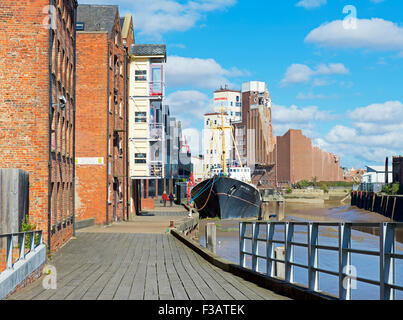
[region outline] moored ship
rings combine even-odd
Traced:
[[[221,110],[221,125],[211,128],[222,132],[222,147],[221,166],[210,170],[210,176],[195,186],[191,191],[191,198],[190,203],[194,202],[201,218],[213,218],[217,217],[222,219],[256,218],[261,219],[261,206],[262,202],[260,192],[255,186],[251,184],[251,177],[250,168],[242,166],[241,160],[239,158],[239,165],[235,166],[227,166],[225,152],[225,137],[224,130],[228,129],[232,131],[232,127],[224,127],[223,110]]]
[[[221,219],[256,218],[261,218],[261,197],[259,191],[252,185],[230,177],[222,175],[215,175],[209,179],[203,181],[194,187],[191,192],[192,197],[201,218],[212,218],[217,217]]]

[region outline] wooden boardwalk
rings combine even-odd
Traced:
[[[41,279],[37,281],[7,299],[30,299],[84,300],[88,299],[125,300],[225,300],[283,300],[288,299],[270,291],[257,286],[211,265],[197,254],[169,234],[100,233],[79,232],[76,239],[73,239],[57,252],[49,263],[55,266],[57,270],[57,290],[44,290]]]

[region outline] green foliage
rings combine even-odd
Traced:
[[[328,193],[329,191],[328,186],[325,184],[321,184],[321,190],[325,191],[324,192],[324,193]]]
[[[303,180],[299,181],[296,185],[296,187],[299,189],[303,189],[308,187],[311,186],[311,182],[310,182],[307,180]]]
[[[382,191],[384,193],[391,195],[403,194],[403,186],[402,186],[398,183],[394,183],[390,184],[383,186]]]
[[[288,194],[291,194],[293,190],[291,186],[288,186],[286,190],[287,195]]]
[[[33,231],[37,229],[37,226],[30,223],[28,215],[27,214],[25,218],[22,222],[21,227],[21,232]],[[25,241],[25,248],[29,248],[30,244],[30,234],[26,234]],[[36,241],[38,241],[38,235],[36,235],[35,240]]]

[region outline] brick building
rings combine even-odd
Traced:
[[[76,116],[77,130],[76,155],[76,220],[95,219],[96,224],[104,224],[128,218],[128,178],[127,143],[128,73],[128,49],[134,40],[131,16],[120,18],[118,6],[100,5],[79,5],[77,11],[77,112]],[[126,31],[122,37],[122,27]]]
[[[42,229],[50,250],[55,251],[72,236],[74,227],[74,157],[75,125],[74,121],[75,105],[75,15],[77,4],[76,0],[60,0],[48,2],[50,0],[22,1],[0,0],[0,7],[0,56],[2,60],[0,67],[0,165],[4,168],[18,168],[29,172],[29,214],[31,222],[37,225],[38,229]]]
[[[344,172],[340,165],[340,158],[331,153],[323,151],[316,147],[313,147],[311,139],[303,135],[301,130],[290,129],[282,136],[277,136],[276,151],[277,164],[276,167],[276,180],[279,185],[285,185],[294,184],[302,180],[312,181],[315,176],[318,181],[344,181]]]

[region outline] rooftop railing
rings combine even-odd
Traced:
[[[396,280],[396,273],[398,269],[401,282],[403,267],[403,254],[397,252],[396,229],[403,229],[403,223],[372,223],[284,222],[240,222],[239,236],[240,246],[240,266],[258,272],[263,273],[270,277],[279,277],[279,266],[283,266],[281,278],[288,283],[304,286],[302,283],[295,281],[295,268],[308,270],[306,282],[309,290],[324,293],[320,289],[319,279],[324,273],[338,278],[338,299],[351,300],[353,287],[359,282],[377,286],[379,291],[379,300],[394,300],[396,291],[403,291],[403,285]],[[376,228],[379,235],[379,241],[372,240],[372,251],[365,245],[357,245],[356,237],[353,241],[352,230],[358,228]],[[373,275],[376,279],[362,275],[352,263],[352,254],[362,257],[376,257],[378,261],[374,263],[366,263],[367,273]],[[332,230],[325,242],[319,235],[322,227]],[[326,255],[327,263],[319,264],[319,258]],[[283,255],[279,254],[278,248],[283,250]],[[294,259],[297,252],[298,259]],[[352,241],[356,246],[352,247]],[[266,265],[262,268],[262,262]]]

